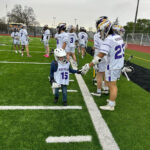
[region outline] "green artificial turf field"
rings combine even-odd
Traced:
[[[75,77],[72,73],[69,78],[75,81],[70,83],[68,89],[78,90],[78,93],[68,93],[68,106],[82,106],[82,110],[0,110],[0,150],[79,150],[97,150],[102,149],[99,143],[97,135],[91,120]],[[29,46],[31,58],[25,57],[27,56],[22,57],[18,54],[12,52],[12,39],[7,36],[0,36],[0,106],[62,106],[62,98],[61,93],[58,104],[54,104],[53,100],[54,98],[51,87],[49,83],[48,78],[50,68],[50,64],[31,64],[9,63],[7,62],[28,62],[49,63],[54,59],[53,55],[49,58],[43,57],[44,53],[44,47],[39,38],[31,38]],[[132,82],[128,82],[125,77],[122,76],[118,82],[118,95],[116,108],[114,112],[105,111],[101,111],[103,117],[111,131],[113,136],[121,150],[148,150],[150,146],[150,93],[149,93]],[[70,143],[60,143],[54,144],[46,143],[45,141],[48,136],[62,136],[81,135],[92,135],[92,142]],[[150,65],[149,61],[143,61],[146,60],[150,60],[150,54],[146,54],[130,50],[126,50],[126,59],[131,55],[135,56],[131,62],[150,69]],[[83,77],[91,93],[92,92],[96,91],[96,86],[93,85],[92,80],[92,73],[93,69],[90,69],[86,76]],[[107,95],[103,95],[100,97],[94,97],[97,106],[106,104]],[[79,55],[79,69],[86,63],[93,59],[88,53],[83,60]],[[55,48],[56,42],[53,38],[50,42],[50,48]],[[90,47],[93,42],[89,42]],[[1,63],[5,61],[7,63]]]

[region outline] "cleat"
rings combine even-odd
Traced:
[[[21,55],[22,56],[24,56],[23,52]]]
[[[115,107],[114,106],[110,106],[109,104],[102,106],[99,106],[99,108],[103,110],[107,110],[114,111],[115,109]]]
[[[100,98],[101,94],[102,93],[96,93],[98,92],[94,93],[94,92],[90,94],[94,96],[99,96]]]
[[[18,52],[16,49],[15,51],[16,55]]]
[[[109,91],[107,90],[103,90],[102,93],[105,94],[109,94]]]
[[[30,55],[26,56],[29,57],[33,57]]]

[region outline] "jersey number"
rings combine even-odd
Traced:
[[[84,39],[84,35],[83,36],[82,34],[81,39]]]
[[[120,45],[119,45],[115,47],[115,51],[116,51],[115,55],[115,59],[119,59],[123,57],[124,57],[124,44]],[[123,50],[123,55],[122,53]]]
[[[70,38],[70,43],[73,43],[73,37]]]
[[[63,79],[67,80],[68,78],[68,72],[62,72],[61,75],[62,75],[62,79]]]

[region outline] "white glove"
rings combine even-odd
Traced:
[[[81,74],[86,74],[89,70],[90,68],[88,63],[84,65],[81,70]]]
[[[129,66],[127,67],[123,67],[122,72],[132,72],[133,71],[133,67]]]
[[[96,71],[100,70],[98,69],[98,65],[94,65],[93,67],[95,71]]]
[[[61,86],[61,85],[55,82],[52,83],[52,88],[60,88]]]

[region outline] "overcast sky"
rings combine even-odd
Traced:
[[[29,6],[33,8],[36,15],[37,21],[39,21],[41,25],[47,24],[50,26],[54,25],[54,21],[56,25],[61,22],[66,22],[68,25],[71,24],[75,25],[75,19],[77,19],[76,22],[79,26],[83,26],[87,28],[91,27],[95,28],[95,20],[99,17],[104,15],[109,17],[110,20],[113,21],[118,17],[119,18],[119,22],[121,25],[125,25],[126,23],[130,21],[134,21],[135,14],[137,2],[137,0],[0,0],[0,18],[6,16],[6,2],[7,4],[7,11],[9,11],[13,8],[15,4],[20,4],[23,6]],[[140,0],[139,10],[138,14],[138,18],[143,18],[150,19],[150,0]]]

